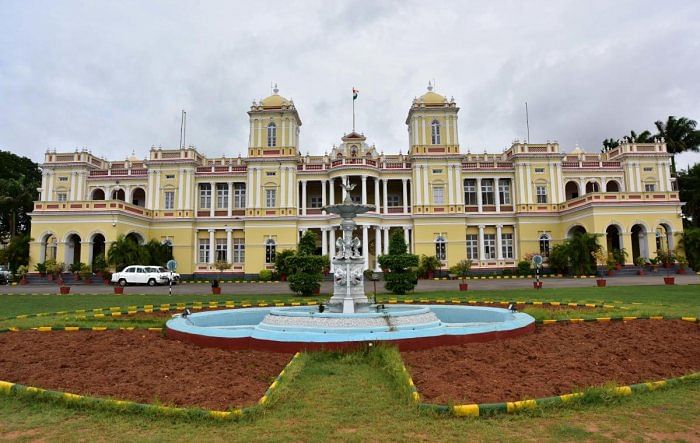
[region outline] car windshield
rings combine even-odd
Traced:
[[[160,267],[157,269],[161,272],[169,272],[165,269],[166,268]]]

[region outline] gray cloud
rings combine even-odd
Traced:
[[[437,91],[455,98],[460,106],[460,141],[464,150],[497,152],[525,135],[524,102],[529,102],[532,141],[558,140],[566,151],[578,143],[586,150],[597,151],[602,139],[653,128],[653,122],[671,114],[700,119],[700,85],[694,77],[700,70],[700,32],[696,25],[700,4],[693,2],[618,1],[614,2],[422,2],[411,1],[297,2],[106,2],[2,1],[0,53],[0,146],[40,160],[45,149],[71,150],[83,146],[115,160],[130,154],[145,155],[150,145],[178,146],[180,109],[188,110],[188,140],[208,155],[234,156],[246,151],[248,125],[246,112],[252,100],[269,95],[271,81],[279,83],[282,95],[293,98],[302,117],[302,152],[323,153],[351,128],[351,86],[359,88],[357,125],[379,149],[389,152],[407,151],[407,133],[403,122],[413,97],[422,94],[429,79],[437,79]],[[697,162],[700,154],[681,155],[680,164]]]

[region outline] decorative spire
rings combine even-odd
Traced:
[[[277,83],[275,83],[273,88],[273,92],[274,94],[278,94],[279,91]]]
[[[433,88],[433,86],[431,82],[430,80],[427,87],[427,91],[432,92]]]

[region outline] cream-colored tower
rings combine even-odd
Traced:
[[[409,140],[409,153],[413,155],[458,154],[459,150],[457,115],[459,110],[453,98],[449,99],[433,91],[433,86],[429,83],[427,88],[428,92],[419,97],[414,99],[405,122],[408,126]]]
[[[249,157],[265,157],[296,156],[298,152],[300,127],[302,123],[293,102],[278,94],[279,90],[275,84],[272,95],[262,99],[258,102],[254,101],[248,113],[250,117]]]

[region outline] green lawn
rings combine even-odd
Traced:
[[[308,441],[505,440],[586,441],[699,440],[700,433],[696,418],[700,416],[700,382],[590,405],[575,405],[562,409],[538,410],[519,415],[490,418],[460,418],[420,413],[410,400],[404,385],[395,378],[397,360],[385,357],[376,351],[343,355],[331,353],[302,354],[300,369],[277,392],[271,405],[257,416],[239,422],[193,421],[173,418],[149,417],[72,408],[60,404],[34,403],[26,399],[0,397],[0,437],[24,441],[45,440],[114,441],[174,440],[239,441]],[[574,310],[548,311],[534,306],[527,309],[537,317],[555,318],[652,314],[675,316],[700,316],[700,291],[693,286],[660,287],[628,287],[527,290],[448,292],[411,294],[408,298],[479,300],[532,300],[615,304],[616,308],[587,311]],[[0,319],[20,314],[103,307],[200,301],[251,300],[255,297],[210,296],[110,295],[31,296],[1,295],[0,300]],[[141,326],[162,325],[163,320],[97,319],[76,320],[74,314],[4,321],[1,327],[75,324],[116,326],[137,324]],[[260,295],[258,299],[288,301],[294,297]],[[385,349],[384,354],[399,354]]]

